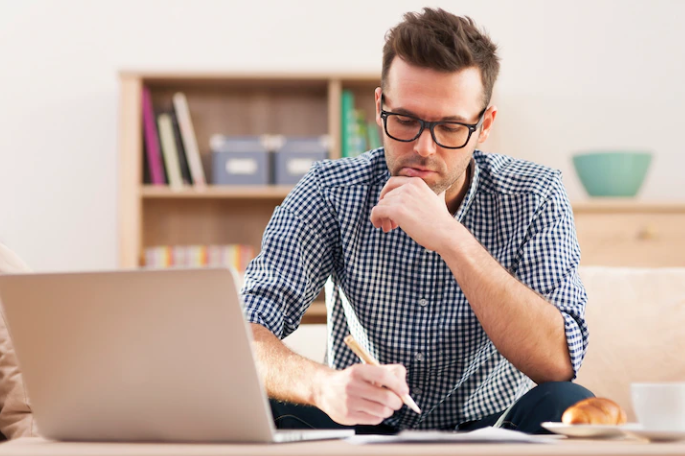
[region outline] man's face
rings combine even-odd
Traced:
[[[394,59],[388,74],[382,109],[387,111],[413,115],[427,121],[451,120],[471,124],[477,123],[483,107],[483,87],[479,70],[473,67],[452,73],[444,73],[410,65],[398,57]],[[447,190],[446,199],[448,203],[460,193],[465,183],[465,173],[476,146],[487,138],[496,111],[489,108],[485,115],[482,128],[473,133],[465,147],[458,149],[448,149],[438,146],[434,141],[427,127],[414,142],[402,142],[389,138],[384,132],[383,139],[386,160],[391,176],[421,177],[437,195]],[[380,102],[381,88],[376,90],[376,121],[383,130],[383,121],[380,115],[381,106]]]

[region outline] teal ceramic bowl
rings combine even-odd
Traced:
[[[637,194],[644,180],[652,159],[652,153],[641,151],[607,151],[605,152],[592,152],[572,155],[573,163],[582,184],[591,197],[632,197]]]

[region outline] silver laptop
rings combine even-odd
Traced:
[[[252,336],[243,314],[235,275],[230,269],[176,269],[73,273],[0,275],[0,296],[39,431],[45,437],[58,440],[115,441],[258,442],[276,442],[347,437],[355,433],[349,430],[276,431],[265,391],[258,376],[251,344]]]

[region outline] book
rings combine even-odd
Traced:
[[[176,145],[173,131],[173,127],[171,117],[169,113],[162,113],[158,115],[157,120],[160,136],[161,148],[164,159],[166,172],[171,189],[178,191],[182,189],[183,183]]]
[[[150,180],[153,185],[166,185],[166,176],[162,160],[157,129],[157,124],[150,91],[148,87],[144,86],[142,95],[143,111],[143,133],[146,153],[150,174]]]
[[[188,164],[193,183],[196,187],[203,188],[206,186],[206,180],[202,164],[197,141],[190,114],[187,98],[183,92],[178,92],[173,95],[173,105],[176,113]]]
[[[151,175],[150,170],[149,161],[147,157],[147,148],[144,140],[143,143],[143,184],[146,185],[151,185],[152,183]]]
[[[354,109],[354,117],[356,122],[354,130],[352,153],[356,156],[360,155],[368,150],[367,137],[367,125],[364,110],[358,109]]]
[[[253,247],[249,245],[239,244],[229,244],[227,245],[159,245],[146,248],[144,254],[145,267],[152,268],[187,267],[230,266],[240,273],[244,273],[249,263],[256,256]]]
[[[375,121],[371,120],[367,122],[367,136],[368,146],[370,150],[376,149],[382,146],[382,143],[380,137],[379,128]]]
[[[184,148],[177,116],[175,110],[171,109],[169,112],[171,119],[173,130],[173,134],[175,142],[183,183],[187,185],[192,185],[192,179],[187,159],[186,153]]]
[[[341,157],[350,157],[355,155],[353,151],[356,126],[356,121],[354,111],[354,95],[352,91],[348,90],[343,90],[341,100]]]

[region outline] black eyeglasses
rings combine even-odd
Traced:
[[[483,121],[485,112],[488,110],[486,106],[479,114],[479,121],[475,124],[468,124],[460,122],[450,121],[445,121],[429,122],[412,115],[396,113],[383,110],[384,95],[381,95],[381,111],[380,115],[383,120],[386,134],[393,139],[402,142],[411,142],[416,140],[423,132],[425,128],[428,128],[435,143],[439,146],[448,149],[459,149],[465,147],[468,143],[472,134],[479,129]]]

